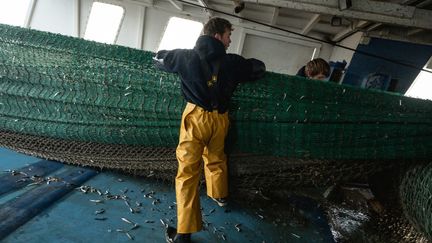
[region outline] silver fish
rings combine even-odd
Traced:
[[[125,222],[131,224],[135,224],[133,222],[127,219],[122,217],[121,219]]]

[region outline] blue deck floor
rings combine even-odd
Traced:
[[[75,189],[44,210],[4,238],[2,242],[165,242],[164,235],[164,227],[161,221],[175,226],[176,219],[175,196],[173,185],[148,179],[139,178],[111,172],[101,172],[82,184],[99,190],[103,195],[93,192],[83,193],[80,189]],[[232,203],[226,208],[219,207],[202,193],[201,202],[203,217],[207,229],[192,236],[193,242],[329,242],[333,241],[328,231],[317,228],[317,224],[311,223],[307,225],[292,223],[290,217],[272,218],[262,215],[272,215],[266,212],[277,210],[271,206],[263,207],[259,210],[242,207],[238,204]],[[39,161],[41,159],[20,154],[4,148],[0,148],[0,167],[1,171],[16,169]],[[34,185],[0,196],[0,208],[9,201],[22,195],[38,187]],[[104,194],[108,191],[112,195],[124,195],[128,197],[129,207],[123,199],[104,200]],[[52,176],[73,167],[66,165],[50,175]],[[126,222],[122,217],[140,226],[132,230],[133,224]],[[103,200],[98,204],[90,200]],[[94,214],[99,210],[105,210],[100,214]],[[122,231],[128,231],[132,239]],[[129,208],[139,211],[132,213]],[[11,172],[3,172],[1,176]]]

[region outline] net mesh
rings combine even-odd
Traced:
[[[156,70],[152,64],[153,53],[120,46],[108,45],[60,35],[15,27],[0,25],[0,145],[36,156],[65,162],[102,168],[119,169],[134,174],[173,180],[176,171],[175,149],[178,140],[179,124],[185,102],[181,95],[178,76]],[[231,180],[239,188],[259,187],[264,188],[290,187],[300,185],[327,185],[338,181],[365,177],[371,174],[398,164],[410,164],[421,161],[429,161],[432,156],[432,102],[383,92],[363,89],[268,72],[263,79],[253,83],[241,84],[236,91],[230,109],[231,125],[227,142]],[[417,171],[416,177],[407,177],[400,193],[405,197],[404,206],[413,221],[431,237],[430,166],[428,170]]]
[[[400,196],[404,212],[412,224],[418,229],[430,240],[432,240],[432,163],[415,166],[405,173],[400,188]]]
[[[117,169],[132,174],[142,176],[148,176],[169,181],[175,178],[177,167],[177,163],[175,155],[175,148],[150,148],[139,145],[107,144],[66,140],[10,132],[0,130],[0,145],[30,155],[63,162],[105,169]],[[297,186],[320,186],[329,185],[341,181],[357,178],[364,178],[381,169],[389,168],[400,161],[384,161],[348,160],[339,160],[301,159],[273,156],[260,156],[255,154],[235,153],[230,155],[229,162],[230,183],[237,189],[249,189],[258,188],[262,189],[283,188],[291,188]]]
[[[178,139],[180,116],[185,103],[180,93],[180,83],[177,76],[156,70],[152,64],[153,53],[119,46],[101,44],[71,37],[8,26],[0,25],[0,128],[13,132],[77,141],[116,144],[141,145],[148,147],[175,147]],[[377,91],[367,90],[273,73],[267,73],[266,77],[258,82],[243,84],[236,90],[231,109],[232,124],[229,141],[231,151],[239,151],[264,155],[319,159],[396,159],[431,158],[432,106],[430,102]]]
[[[117,168],[137,174],[156,172],[163,178],[170,178],[175,168],[175,148],[177,144],[181,114],[185,103],[180,91],[180,82],[177,75],[161,72],[152,66],[153,53],[120,46],[108,45],[60,35],[15,27],[0,25],[0,116],[1,144],[31,154],[67,162],[107,168]],[[268,72],[263,79],[253,83],[241,84],[236,91],[230,110],[231,125],[227,142],[227,150],[230,156],[231,173],[240,179],[240,183],[266,186],[326,183],[343,179],[361,177],[398,163],[410,163],[429,159],[432,154],[432,107],[430,102],[377,91],[367,90]]]

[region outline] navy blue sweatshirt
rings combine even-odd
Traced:
[[[194,49],[177,49],[169,51],[159,51],[154,59],[158,62],[154,64],[160,69],[165,71],[179,74],[181,81],[181,87],[183,95],[188,102],[198,105],[208,111],[218,110],[219,114],[227,111],[230,100],[235,89],[240,82],[254,81],[264,76],[265,72],[265,66],[263,62],[256,59],[247,59],[235,54],[227,54],[221,41],[207,35],[199,36]],[[208,82],[214,72],[218,74],[217,82],[210,88]]]

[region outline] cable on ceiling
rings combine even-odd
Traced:
[[[207,11],[211,11],[243,20],[260,25],[268,27],[299,36],[310,39],[320,42],[325,43],[351,51],[368,56],[383,60],[390,62],[407,67],[417,70],[432,73],[432,71],[422,68],[420,68],[414,65],[402,62],[389,58],[378,55],[371,53],[365,51],[359,50],[339,44],[335,43],[336,42],[321,39],[285,29],[269,24],[268,24],[248,18],[229,13],[209,7],[203,6],[202,5],[183,0],[177,0],[177,1],[185,4],[190,5],[204,9]]]

